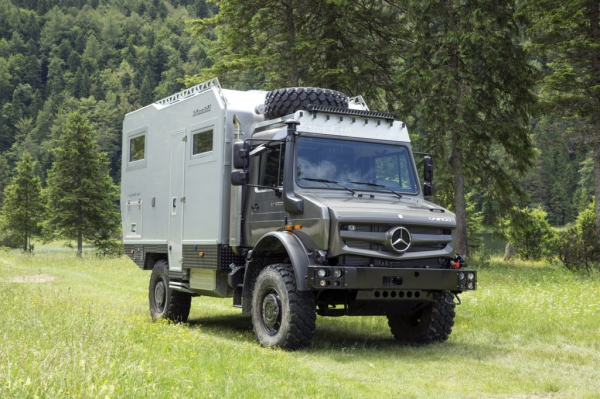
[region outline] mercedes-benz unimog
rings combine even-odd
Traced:
[[[294,349],[309,345],[315,331],[316,315],[327,316],[385,315],[395,339],[412,344],[446,340],[451,332],[459,293],[477,288],[477,272],[465,269],[463,259],[455,253],[456,221],[454,214],[424,199],[432,193],[433,161],[428,155],[422,158],[423,185],[420,181],[406,126],[391,114],[371,112],[361,97],[350,98],[337,91],[313,88],[287,88],[269,92],[222,90],[216,78],[127,114],[123,124],[123,155],[121,193],[121,209],[125,253],[143,270],[151,270],[149,297],[151,318],[183,322],[188,320],[192,297],[205,296],[227,298],[245,314],[250,314],[257,339],[262,345]]]

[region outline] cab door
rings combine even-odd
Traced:
[[[251,245],[255,245],[264,234],[283,228],[285,216],[282,193],[285,146],[280,143],[276,143],[269,146],[267,151],[261,154],[257,161],[258,167],[254,169],[257,173],[256,184],[262,187],[248,187],[251,193],[248,197],[248,201],[246,205],[246,215],[248,215],[248,224],[251,241]]]

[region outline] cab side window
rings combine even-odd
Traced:
[[[277,144],[269,147],[268,151],[262,154],[260,161],[259,185],[271,187],[279,187],[283,185],[283,175],[285,146],[281,144]]]

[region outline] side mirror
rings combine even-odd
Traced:
[[[433,160],[431,156],[425,156],[424,159],[424,181],[427,182],[432,182],[433,180]]]
[[[233,165],[235,169],[246,169],[248,165],[248,150],[246,142],[240,141],[233,144]]]
[[[248,183],[248,171],[244,170],[242,170],[236,169],[238,170],[233,170],[231,173],[231,184],[235,186],[239,186],[244,185]]]
[[[425,182],[424,185],[423,189],[423,193],[424,197],[431,197],[433,194],[433,185],[429,182]]]

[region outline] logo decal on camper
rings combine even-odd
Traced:
[[[199,109],[195,109],[193,112],[193,117],[195,117],[211,111],[211,105],[208,105],[203,108]]]

